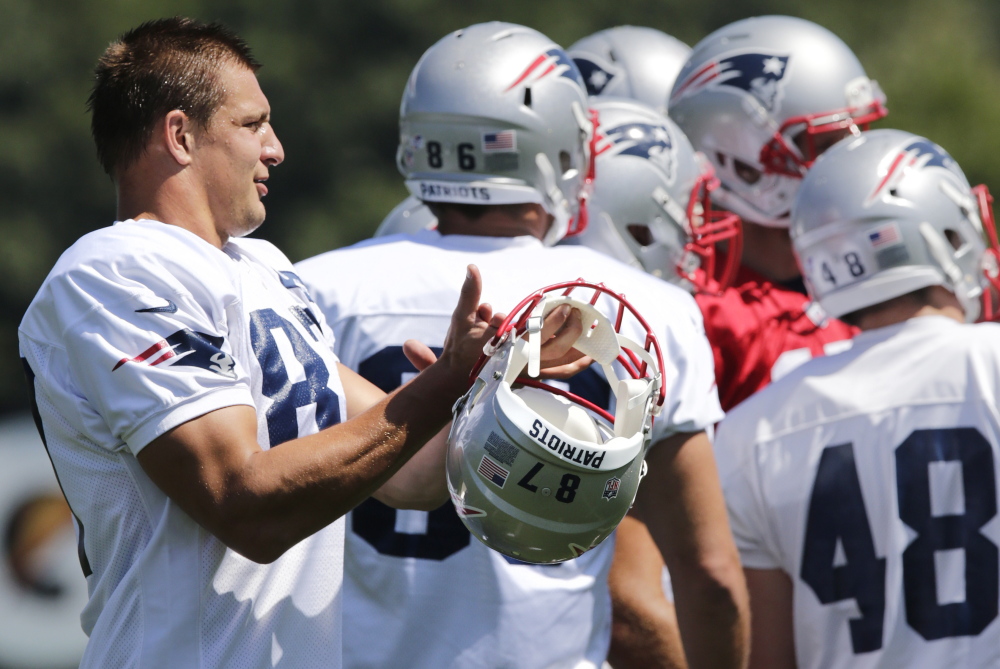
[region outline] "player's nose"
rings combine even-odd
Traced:
[[[283,147],[274,130],[272,125],[268,124],[267,133],[262,144],[261,161],[270,166],[275,166],[283,162],[285,157]]]

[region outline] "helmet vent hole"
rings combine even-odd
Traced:
[[[573,167],[572,163],[572,159],[570,155],[567,151],[563,150],[559,154],[560,167],[563,174],[567,173]]]
[[[897,188],[890,188],[888,192],[893,197],[898,197],[898,192]]]
[[[963,244],[962,236],[956,231],[952,229],[945,229],[944,234],[949,243],[952,245],[953,249],[957,250],[961,248]]]
[[[652,233],[648,225],[642,224],[634,224],[627,224],[627,229],[629,233],[637,243],[644,247],[650,246],[654,241]]]
[[[614,49],[610,49],[608,53],[610,61],[613,62],[617,62],[618,60]]]
[[[523,105],[527,107],[532,107],[532,93],[530,87],[525,87],[524,92],[523,101]]]

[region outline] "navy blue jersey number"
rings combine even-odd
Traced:
[[[315,423],[320,430],[338,423],[341,419],[338,395],[328,387],[330,373],[324,361],[312,348],[294,325],[269,308],[252,312],[250,316],[250,327],[252,347],[262,370],[262,394],[273,401],[266,414],[270,447],[298,438],[298,409],[315,404]],[[274,336],[276,330],[282,331],[290,344],[294,357],[304,370],[304,379],[292,382]]]
[[[352,511],[351,530],[380,553],[387,555],[435,560],[443,560],[469,545],[471,536],[449,501],[428,514],[426,535],[396,532],[396,510],[370,497]],[[387,393],[402,385],[407,374],[415,374],[416,370],[406,357],[401,346],[389,346],[359,363],[358,373]],[[603,407],[609,407],[610,387],[594,369],[588,369],[569,380],[570,391]],[[440,354],[441,347],[431,347],[435,354]],[[512,558],[508,560],[513,563],[522,564]]]
[[[903,587],[907,623],[926,640],[978,634],[998,616],[998,571],[1000,560],[997,546],[979,532],[997,514],[997,493],[991,444],[974,428],[915,430],[895,450],[899,518],[918,535],[902,553]],[[876,555],[857,472],[852,443],[828,447],[821,456],[809,504],[800,575],[824,605],[854,597],[862,616],[849,622],[854,654],[882,649],[885,602],[885,559]],[[954,462],[960,466],[964,504],[963,513],[932,514],[929,465],[935,462]],[[938,603],[935,551],[963,550],[965,561],[965,596],[962,602]],[[838,542],[843,550],[844,564],[835,565],[835,553]]]

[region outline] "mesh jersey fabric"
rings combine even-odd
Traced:
[[[30,374],[43,436],[54,468],[75,517],[90,598],[80,620],[90,638],[81,667],[191,667],[195,668],[338,667],[340,658],[343,519],[298,544],[270,565],[257,564],[230,550],[190,518],[148,478],[135,458],[149,442],[180,424],[223,406],[248,405],[257,409],[259,445],[265,449],[339,422],[346,412],[330,331],[285,257],[266,241],[233,239],[221,250],[179,227],[148,220],[128,221],[86,235],[62,255],[27,311],[19,331],[21,351]]]

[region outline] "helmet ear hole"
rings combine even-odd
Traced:
[[[559,152],[560,169],[563,174],[567,173],[573,167],[572,163],[572,159],[568,151],[563,150]]]
[[[964,240],[961,234],[955,230],[949,228],[944,230],[944,235],[955,251],[960,249],[964,244]]]
[[[523,105],[530,108],[532,105],[532,91],[531,87],[525,87],[523,97]]]
[[[635,241],[644,247],[652,245],[655,241],[651,230],[649,226],[645,224],[632,223],[626,226],[629,233]]]

